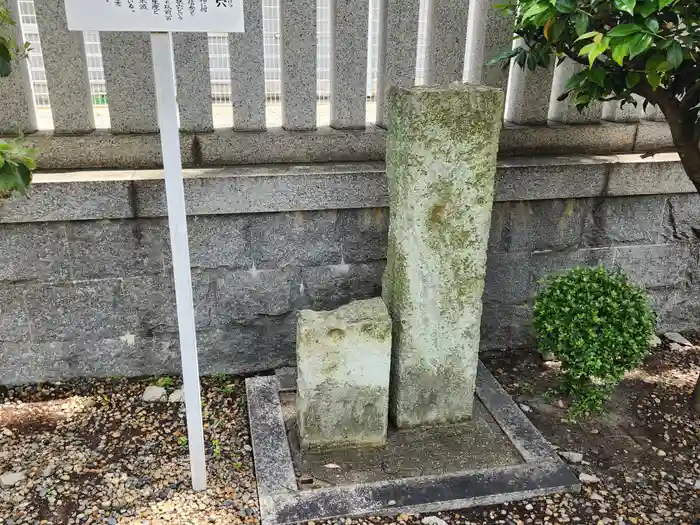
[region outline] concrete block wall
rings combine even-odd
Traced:
[[[178,373],[180,366],[167,222],[162,207],[162,182],[150,174],[38,174],[32,200],[0,202],[0,385],[62,379],[73,377]],[[201,372],[249,373],[294,363],[295,312],[302,308],[331,309],[355,299],[380,296],[388,225],[386,186],[380,165],[330,166],[187,173],[186,187]],[[564,159],[537,164],[508,161],[499,167],[490,239],[482,331],[482,349],[531,345],[530,313],[539,278],[576,265],[619,265],[648,288],[660,329],[695,328],[700,320],[700,276],[698,272],[700,201],[672,158],[658,163],[639,163],[634,159],[607,158],[598,160]]]
[[[91,375],[139,375],[179,371],[175,300],[169,256],[167,219],[161,218],[14,224],[0,224],[0,354],[2,358],[0,384]],[[294,358],[295,312],[302,308],[331,309],[354,299],[379,296],[385,246],[386,210],[368,210],[310,211],[247,215],[190,216],[189,222],[194,295],[202,372],[210,374],[222,370],[244,373],[290,364]]]
[[[689,194],[676,194],[512,202],[496,203],[493,212],[482,328],[482,346],[489,349],[496,348],[525,346],[535,343],[531,328],[531,307],[541,280],[548,276],[576,266],[590,266],[603,265],[610,268],[623,268],[633,281],[645,287],[658,317],[657,326],[659,330],[696,328],[700,319],[700,287],[698,269],[698,238],[694,232],[700,232],[700,196]]]

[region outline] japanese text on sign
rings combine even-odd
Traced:
[[[68,28],[73,30],[172,32],[176,31],[189,32],[244,32],[243,13],[243,0],[65,0]]]

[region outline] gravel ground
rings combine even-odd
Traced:
[[[15,388],[0,394],[0,475],[18,473],[22,479],[0,478],[16,484],[0,487],[0,520],[5,524],[137,523],[141,525],[219,523],[224,524],[259,523],[242,379],[219,377],[203,379],[204,411],[210,490],[197,494],[188,489],[188,463],[183,403],[141,400],[145,389],[157,380],[95,380]],[[441,513],[434,516],[407,515],[326,521],[312,525],[420,524],[425,525],[464,524],[627,524],[700,525],[700,418],[687,410],[687,397],[700,370],[700,349],[665,344],[653,352],[643,367],[630,374],[615,394],[607,415],[579,423],[570,421],[565,408],[566,400],[550,399],[545,394],[557,377],[557,364],[545,363],[533,352],[511,352],[484,360],[496,377],[525,409],[528,416],[550,441],[563,452],[582,453],[571,468],[592,478],[580,494],[559,495],[504,505]],[[165,383],[169,394],[180,385]]]
[[[223,378],[203,378],[203,408],[210,489],[202,494],[188,490],[189,478],[184,403],[142,401],[143,390],[154,381],[122,380],[83,381],[16,388],[6,392],[0,406],[0,474],[21,472],[27,477],[13,486],[0,488],[0,521],[6,525],[17,524],[136,523],[140,525],[201,523],[234,524],[259,522],[251,450],[248,436],[243,384],[241,379]]]

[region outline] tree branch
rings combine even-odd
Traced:
[[[700,103],[700,82],[696,82],[685,94],[681,101],[680,108],[681,113],[687,113],[694,107]]]
[[[637,94],[648,100],[650,102],[659,106],[663,109],[663,106],[670,107],[668,104],[672,103],[673,101],[678,102],[673,95],[664,89],[659,88],[655,91],[649,83],[646,78],[642,76],[639,82],[632,88],[632,92]]]

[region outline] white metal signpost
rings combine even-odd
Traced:
[[[123,31],[150,32],[155,81],[157,110],[161,141],[172,255],[187,422],[192,484],[194,490],[206,490],[206,472],[200,388],[186,215],[179,134],[177,98],[171,32],[244,32],[243,0],[65,0],[68,28],[72,30]]]

